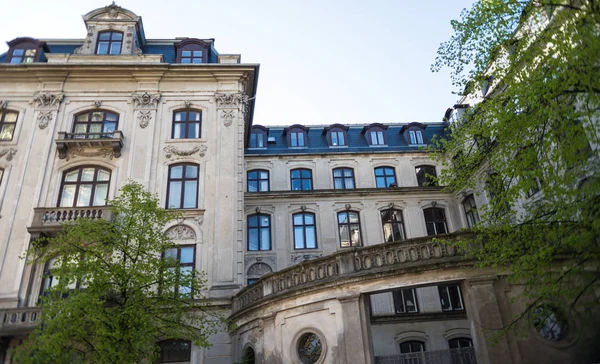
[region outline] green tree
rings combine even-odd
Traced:
[[[40,261],[55,260],[51,273],[59,283],[49,289],[46,296],[41,298],[42,315],[39,326],[16,351],[16,363],[51,363],[74,362],[103,363],[133,363],[153,361],[158,355],[157,341],[165,339],[186,339],[201,347],[209,346],[207,337],[225,323],[223,318],[209,309],[207,300],[201,295],[205,282],[203,275],[198,272],[191,274],[179,268],[175,259],[163,259],[163,254],[175,246],[164,232],[165,225],[179,215],[159,207],[157,197],[147,192],[141,184],[131,183],[121,189],[118,197],[108,203],[115,217],[109,221],[102,219],[78,219],[73,224],[64,224],[62,233],[50,239],[37,241],[28,252],[29,259]]]
[[[600,97],[600,0],[481,0],[462,12],[460,20],[452,21],[453,37],[441,44],[432,71],[450,68],[453,83],[462,93],[462,102],[471,105],[460,120],[450,124],[450,137],[436,140],[434,151],[446,167],[439,180],[454,192],[480,191],[488,196],[490,203],[479,209],[483,221],[474,227],[477,248],[473,253],[482,266],[491,266],[510,273],[509,279],[524,285],[525,308],[505,330],[542,305],[559,304],[564,309],[584,311],[588,304],[597,308],[599,300],[591,298],[599,290],[600,232],[600,183],[598,177]],[[486,182],[486,189],[477,188]]]

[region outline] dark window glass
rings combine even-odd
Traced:
[[[315,215],[311,213],[298,213],[293,215],[294,244],[294,249],[313,249],[317,248],[316,232]]]
[[[341,247],[350,247],[361,246],[360,220],[358,212],[349,211],[346,211],[338,213],[338,227],[339,231],[340,243]]]
[[[475,201],[474,196],[470,195],[464,200],[462,204],[464,209],[468,224],[468,227],[471,228],[475,226],[480,220],[480,219]]]
[[[247,219],[248,229],[248,251],[271,250],[271,232],[270,215],[260,214],[256,214],[252,215],[249,215]]]
[[[333,173],[334,189],[354,189],[355,187],[354,172],[352,168],[338,168],[333,169]]]
[[[172,138],[175,139],[196,139],[201,137],[201,121],[202,115],[201,111],[191,110],[186,111],[179,111],[174,113],[173,117]]]
[[[345,146],[346,144],[345,132],[341,130],[337,129],[338,130],[332,131],[330,132],[331,146]]]
[[[192,293],[191,279],[194,275],[195,259],[195,245],[177,245],[165,251],[163,255],[164,259],[171,259],[171,266],[168,268],[169,272],[174,273],[177,278],[177,284],[175,290],[180,294],[188,295]],[[183,283],[182,280],[186,280]]]
[[[397,187],[396,180],[395,171],[393,167],[379,167],[375,169],[376,187],[380,188]]]
[[[187,340],[164,340],[157,343],[160,349],[160,353],[159,358],[157,361],[159,363],[178,362],[191,360],[191,342]]]
[[[115,130],[118,128],[119,115],[108,111],[90,111],[77,115],[72,129],[73,133],[72,138],[79,139],[88,139],[113,138]]]
[[[12,64],[18,64],[22,63],[29,64],[34,62],[35,60],[36,55],[37,51],[36,49],[14,49],[11,57],[10,62]]]
[[[424,141],[422,131],[418,130],[416,131],[410,130],[412,131],[409,131],[410,144],[420,144],[418,145],[424,144]]]
[[[258,282],[258,278],[250,278],[252,279],[247,279],[247,285],[249,285],[254,284],[257,280]]]
[[[437,186],[437,182],[433,179],[437,177],[436,170],[434,166],[419,166],[415,168],[415,169],[418,182],[418,186]]]
[[[304,147],[305,145],[305,133],[302,131],[293,131],[295,132],[290,132],[290,142],[292,147]]]
[[[53,275],[52,271],[54,267],[56,261],[55,259],[51,259],[45,263],[42,278],[41,289],[40,296],[44,296],[48,295],[48,290],[58,284],[58,278]]]
[[[423,342],[419,341],[407,341],[400,344],[400,350],[401,354],[405,354],[419,352],[424,352],[425,350],[425,346]],[[421,362],[419,361],[420,362],[415,362],[415,364]],[[413,364],[412,360],[410,363]]]
[[[291,190],[312,190],[312,171],[308,169],[295,169],[290,171],[291,181]]]
[[[67,171],[63,175],[61,190],[58,203],[59,207],[77,207],[100,206],[106,205],[106,201],[108,194],[111,172],[102,168],[90,166],[91,167],[81,167]]]
[[[0,110],[0,141],[11,141],[13,138],[17,120],[18,113],[13,111],[7,110]]]
[[[418,306],[416,300],[416,294],[414,289],[402,289],[393,291],[393,295],[395,310],[395,314],[418,313]]]
[[[113,55],[117,55],[121,53],[121,49],[123,37],[123,34],[119,32],[112,32],[103,32],[99,33],[98,38],[98,42],[96,52],[96,54],[102,55],[106,55],[108,54]]]
[[[318,361],[322,354],[322,345],[321,340],[317,334],[311,333],[306,333],[299,338],[297,352],[301,362],[304,364],[313,364]]]
[[[452,339],[448,341],[450,350],[451,349],[453,349],[468,348],[473,346],[472,340],[469,338],[455,338],[457,339]]]
[[[428,208],[424,209],[424,213],[426,225],[427,233],[430,236],[440,234],[444,234],[448,233],[445,216],[444,209],[440,208]]]
[[[534,309],[532,313],[533,317],[533,324],[540,336],[549,341],[559,341],[565,338],[568,326],[556,309],[549,305],[542,305]]]
[[[265,170],[255,170],[247,172],[247,192],[266,192],[270,190],[269,183],[269,172]]]
[[[184,209],[193,208],[197,208],[197,199],[199,172],[199,166],[195,164],[177,164],[169,167],[169,177],[167,195],[167,208]]]
[[[459,311],[464,309],[460,287],[457,285],[450,285],[446,286],[438,286],[438,289],[440,297],[441,306],[443,311]]]
[[[250,147],[253,148],[261,148],[265,147],[265,133],[258,131],[253,131],[251,134],[250,143]]]
[[[381,211],[381,215],[382,223],[384,234],[384,242],[401,241],[406,239],[405,229],[404,228],[402,211],[400,210],[391,209],[387,210]]]

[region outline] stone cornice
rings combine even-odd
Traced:
[[[244,198],[248,202],[252,202],[256,201],[263,202],[268,199],[300,199],[308,197],[312,199],[326,197],[338,197],[342,196],[346,197],[379,195],[416,194],[414,195],[424,194],[431,195],[431,194],[452,196],[454,194],[444,191],[445,187],[429,186],[424,187],[418,186],[413,187],[378,188],[336,189],[319,189],[307,191],[292,191],[288,190],[280,191],[258,192],[245,192]]]

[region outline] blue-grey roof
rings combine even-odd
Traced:
[[[245,155],[301,154],[348,153],[409,152],[419,151],[423,149],[423,145],[409,145],[406,141],[404,137],[400,132],[404,124],[394,124],[389,126],[385,132],[387,135],[387,145],[383,146],[370,146],[367,141],[366,136],[362,132],[365,125],[348,125],[347,138],[347,147],[330,147],[326,137],[323,133],[325,126],[314,126],[306,125],[310,128],[307,135],[307,139],[306,147],[301,148],[288,146],[287,139],[283,134],[284,127],[274,127],[264,126],[269,129],[268,137],[275,139],[275,143],[267,143],[266,148],[246,148]],[[430,142],[434,136],[444,137],[447,136],[447,123],[426,123],[425,134],[426,142]]]

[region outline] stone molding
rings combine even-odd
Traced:
[[[8,148],[0,150],[0,158],[3,157],[5,157],[6,161],[11,161],[16,153],[17,153],[17,149],[13,148]]]
[[[196,145],[189,149],[179,148],[173,145],[168,145],[163,148],[165,154],[165,158],[170,159],[173,155],[185,157],[193,155],[197,153],[199,157],[204,157],[207,150],[207,146],[203,145]]]
[[[66,161],[78,157],[86,157],[84,158],[98,157],[107,158],[111,160],[116,157],[115,152],[113,148],[107,147],[90,150],[87,148],[83,148],[70,148],[66,154]]]

